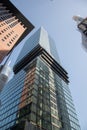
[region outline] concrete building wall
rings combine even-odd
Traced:
[[[9,0],[8,1],[0,0],[0,64],[4,58],[13,48],[13,47],[21,41],[34,27],[19,11],[12,4]]]

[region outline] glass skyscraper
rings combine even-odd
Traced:
[[[0,94],[0,130],[80,130],[80,128],[76,113],[72,99],[68,84],[69,83],[67,73],[62,67],[60,63],[59,59],[54,42],[50,36],[48,34],[43,28],[41,28],[36,32],[27,40],[22,49],[19,55],[15,65],[14,67],[14,71],[15,75],[14,76],[3,89],[1,93]]]

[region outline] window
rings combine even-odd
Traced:
[[[52,130],[61,130],[59,128],[53,125],[52,126]]]
[[[8,44],[6,45],[10,47],[10,45]]]
[[[86,27],[82,24],[79,25],[79,29],[81,29],[83,31],[87,30],[86,29]]]
[[[31,121],[32,121],[36,123],[36,114],[35,113],[31,113],[30,115]]]

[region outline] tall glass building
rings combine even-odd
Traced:
[[[59,59],[54,42],[50,36],[48,34],[43,28],[40,28],[39,30],[28,39],[19,55],[15,65],[14,67],[14,71],[15,75],[14,76],[3,89],[1,93],[0,94],[1,103],[0,104],[0,130],[80,130],[80,128],[73,102],[71,94],[69,89],[68,82],[69,84],[67,73],[62,67],[60,63]]]

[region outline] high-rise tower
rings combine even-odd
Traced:
[[[16,45],[29,33],[34,27],[23,15],[9,0],[0,0],[0,63],[1,63],[5,56],[12,50],[15,45]]]
[[[9,57],[12,50],[16,45],[20,43],[20,42],[34,27],[23,15],[9,0],[5,1],[7,0],[0,0],[0,63],[2,62],[6,55],[7,56],[9,54],[8,58]],[[2,90],[7,81],[11,70],[9,66],[7,65],[6,67],[6,61],[5,64],[0,67],[0,91]]]
[[[73,18],[77,23],[77,27],[82,36],[82,44],[85,50],[87,51],[87,17],[85,18],[80,17],[78,16],[74,16]]]
[[[40,28],[39,30],[28,39],[18,57],[18,58],[14,67],[14,71],[15,75],[14,76],[3,89],[3,90],[0,95],[0,98],[2,103],[0,109],[0,130],[8,130],[6,129],[15,130],[80,130],[80,128],[75,110],[72,99],[68,84],[69,83],[67,73],[61,66],[54,42],[50,36],[48,34],[43,28]]]

